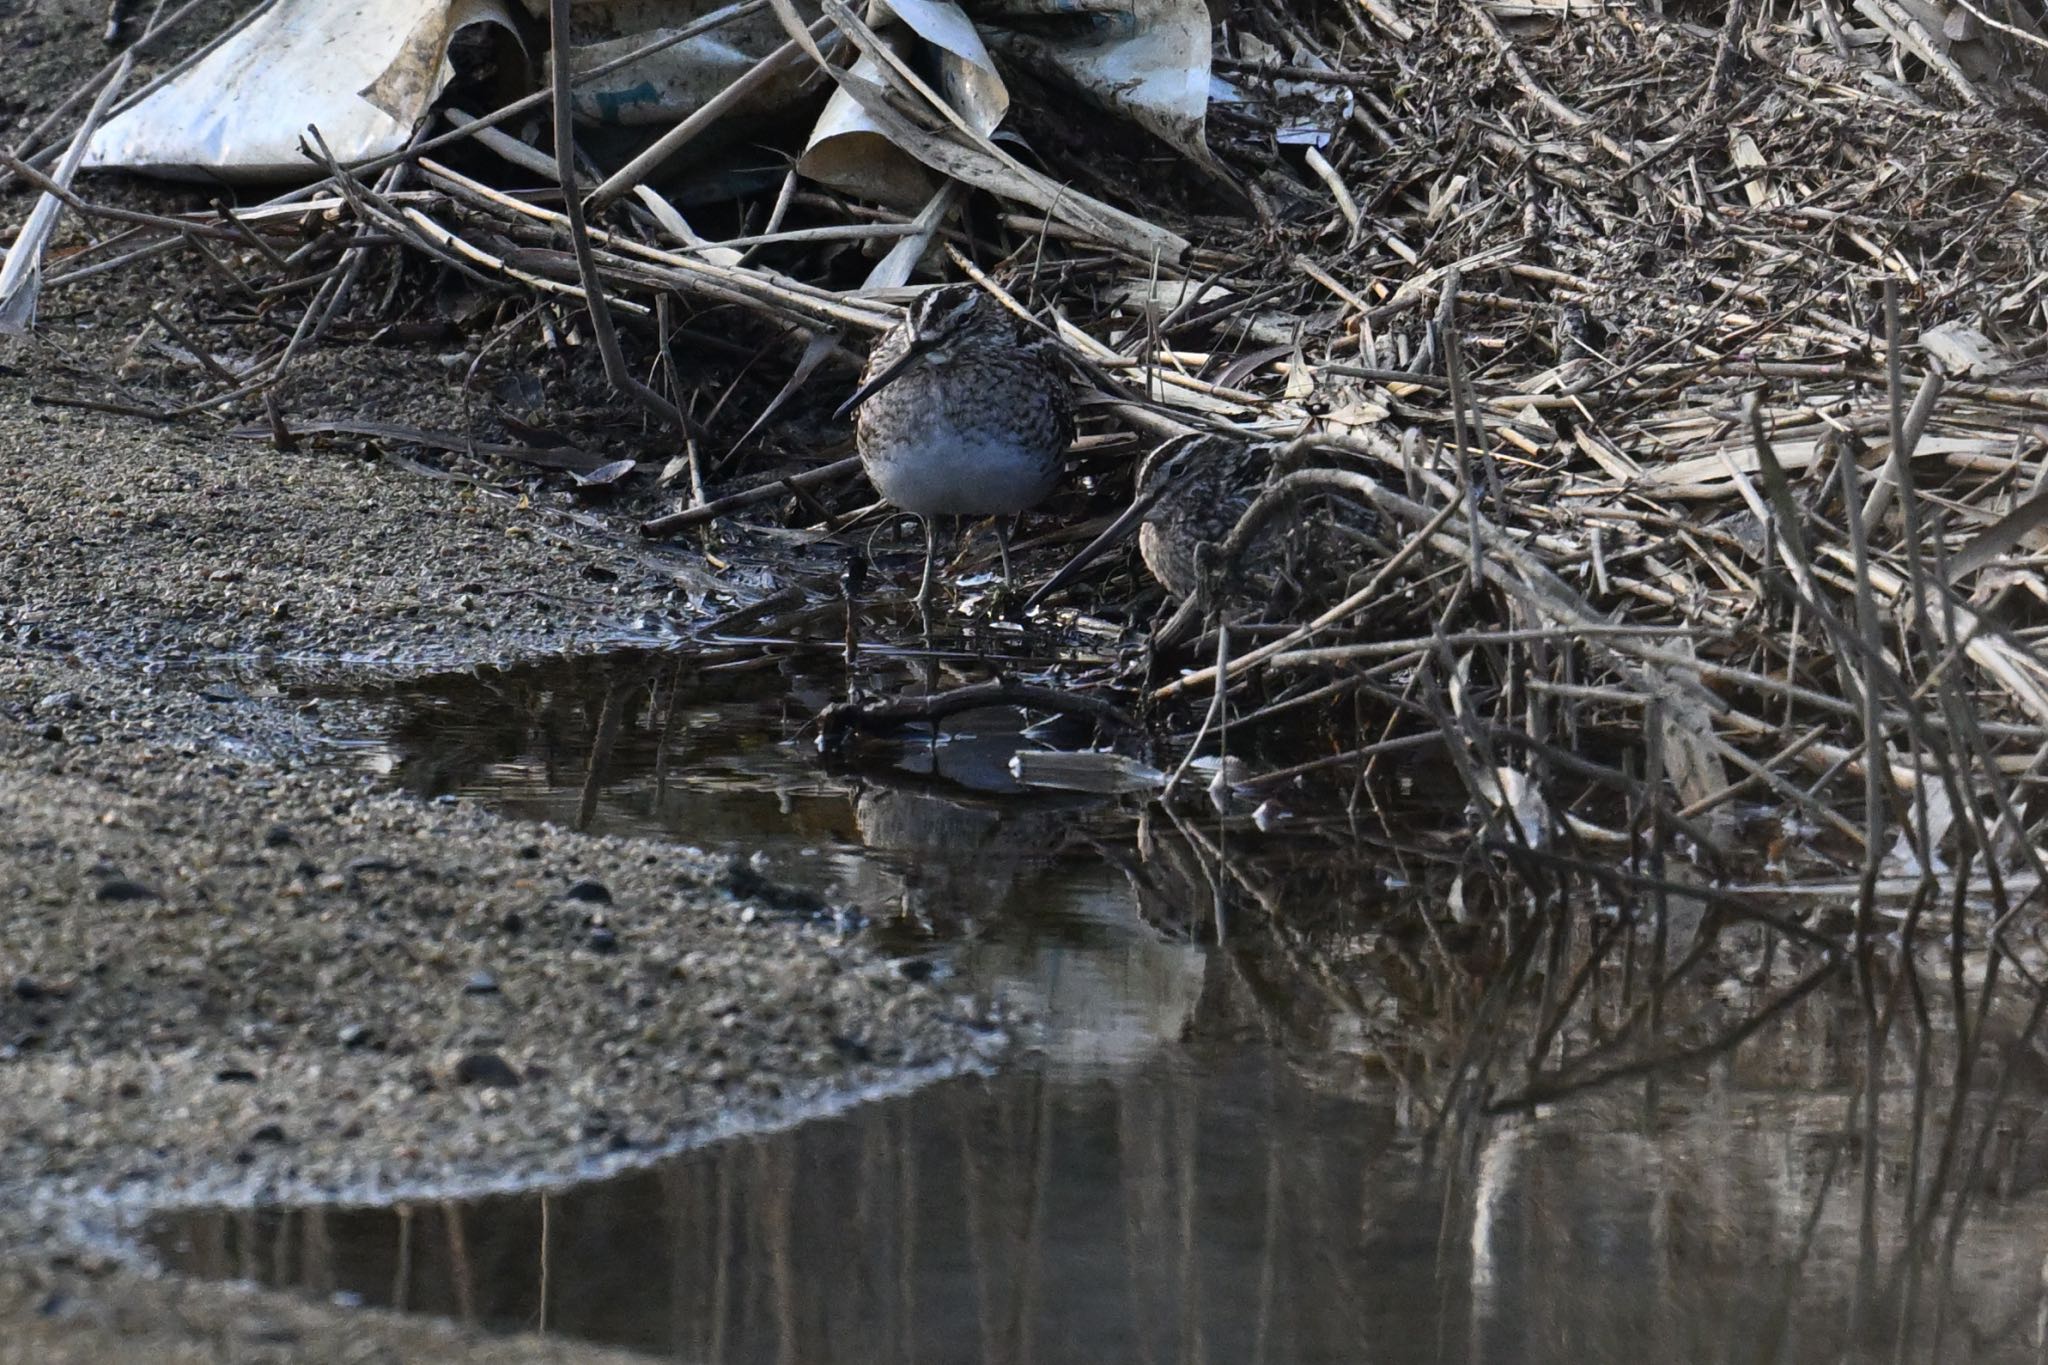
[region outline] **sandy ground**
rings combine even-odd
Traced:
[[[453,1328],[154,1276],[90,1244],[111,1209],[160,1202],[449,1190],[573,1174],[639,1160],[724,1126],[774,1121],[870,1087],[898,1087],[994,1055],[1007,1035],[974,1004],[902,975],[828,923],[794,921],[727,891],[723,865],[660,845],[512,824],[466,804],[425,804],[304,761],[318,721],[280,687],[297,673],[374,663],[383,675],[600,648],[696,608],[716,569],[686,549],[649,549],[629,530],[639,507],[596,516],[552,485],[428,476],[344,441],[283,450],[228,434],[248,413],[166,425],[38,400],[95,395],[94,376],[119,374],[143,306],[190,283],[140,270],[48,301],[45,340],[0,354],[0,361],[0,949],[0,1361],[610,1359],[597,1349],[473,1336]],[[450,423],[460,408],[445,356],[359,347],[312,352],[292,382],[289,408]],[[79,6],[33,5],[0,13],[0,44],[36,56],[10,79],[14,109],[45,105],[102,52]],[[19,191],[0,198],[9,222],[27,209]]]

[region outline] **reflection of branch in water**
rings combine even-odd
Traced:
[[[395,1310],[403,1312],[409,1306],[412,1277],[414,1212],[412,1206],[402,1203],[397,1210],[398,1217],[397,1254],[390,1301]]]
[[[324,1206],[314,1206],[306,1211],[303,1280],[317,1295],[331,1298],[337,1288],[334,1260],[334,1246],[329,1217],[329,1209]]]
[[[1272,1124],[1264,1132],[1266,1220],[1263,1227],[1256,1296],[1255,1329],[1252,1358],[1261,1361],[1267,1359],[1269,1334],[1271,1330],[1275,1286],[1278,1275],[1278,1244],[1285,1188],[1282,1182],[1281,1125]],[[1274,1086],[1269,1076],[1264,1095],[1265,1105],[1269,1112],[1276,1109]]]
[[[668,672],[668,684],[660,711],[653,777],[656,809],[662,808],[667,798],[669,765],[676,757],[675,728],[684,681],[684,666],[680,658]]]
[[[1148,1282],[1160,1269],[1145,1249],[1162,1244],[1167,1164],[1160,1149],[1167,1126],[1159,1087],[1147,1085],[1122,1087],[1115,1098],[1114,1119],[1119,1161],[1117,1186],[1126,1275],[1127,1315],[1141,1348],[1138,1358],[1148,1361],[1162,1360],[1166,1353],[1152,1340],[1160,1319],[1154,1308],[1160,1297],[1156,1285]]]
[[[1032,1158],[1029,1175],[1029,1192],[1025,1226],[1019,1240],[1025,1262],[1016,1299],[1015,1334],[1020,1360],[1034,1360],[1034,1333],[1041,1316],[1040,1291],[1043,1279],[1042,1268],[1051,1254],[1044,1233],[1050,1221],[1046,1206],[1054,1180],[1053,1160],[1056,1099],[1052,1086],[1042,1085],[1035,1088]]]
[[[539,1282],[537,1322],[536,1331],[543,1335],[548,1332],[552,1267],[551,1252],[551,1228],[552,1200],[549,1192],[544,1190],[539,1193],[540,1228],[538,1245],[539,1257]]]
[[[1981,1122],[1968,1165],[1961,1181],[1942,1243],[1937,1284],[1935,1335],[1938,1342],[1944,1330],[1957,1252],[1974,1197],[1981,1184],[1984,1158],[1995,1131],[1994,1120],[2004,1108],[2019,1068],[2009,1064],[2001,1068],[1990,1106],[1990,1111]],[[1983,1001],[1978,1028],[1965,1038],[1967,1049],[1961,1060],[1963,1073],[1966,1077],[1988,1020],[1998,958],[1995,940],[1982,994]],[[2035,987],[2033,1005],[2013,1047],[2018,1051],[2029,1047],[2048,1013],[2048,992]],[[1944,1134],[1943,1163],[1937,1169],[1936,1189],[1926,1204],[1931,1212],[1939,1203],[1940,1176],[1945,1172],[1957,1124],[1951,1123],[1951,1132]]]
[[[467,1325],[476,1325],[475,1271],[469,1253],[464,1224],[464,1208],[460,1202],[449,1202],[442,1209],[453,1287],[461,1320]]]
[[[734,1190],[733,1160],[727,1159],[715,1163],[716,1205],[716,1227],[711,1242],[714,1257],[712,1307],[710,1315],[711,1335],[708,1359],[721,1360],[726,1358],[726,1331],[733,1309],[732,1269],[739,1258],[734,1254],[739,1225],[734,1208],[736,1198]]]
[[[1801,1193],[1792,1237],[1817,1259],[1787,1272],[1783,1290],[1793,1351],[1809,1343],[1803,1306],[1834,1293],[1852,1321],[1921,1347],[1966,1282],[1970,1240],[1959,1235],[1969,1209],[1941,1191],[1961,1183],[1975,1200],[2012,1145],[2003,1086],[1965,1084],[1962,1094],[1938,1088],[1938,1030],[1910,961],[1872,933],[1868,989],[1883,1008],[1875,1019],[1836,988],[1848,982],[1850,917],[1793,888],[1785,900],[1688,881],[1685,866],[1661,867],[1650,846],[1674,837],[1667,814],[1653,798],[1643,803],[1640,861],[1615,867],[1558,847],[1515,848],[1524,872],[1541,869],[1544,897],[1533,903],[1488,858],[1507,851],[1474,840],[1461,864],[1468,891],[1460,918],[1423,887],[1375,914],[1352,893],[1360,926],[1390,947],[1396,924],[1439,946],[1407,993],[1382,988],[1376,1005],[1404,999],[1415,1015],[1401,1022],[1409,1040],[1456,1021],[1460,1061],[1415,1097],[1459,1133],[1453,1154],[1517,1119],[1570,1133],[1594,1091],[1641,1081],[1656,1131],[1694,1097],[1687,1075],[1706,1062],[1811,1057],[1831,1074],[1860,1077],[1847,1097],[1848,1142],[1831,1142],[1817,1200]],[[1169,908],[1164,924],[1193,909],[1198,940],[1207,905],[1220,897],[1235,923],[1194,1016],[1199,1037],[1225,1037],[1235,1010],[1262,1024],[1266,1039],[1294,1050],[1327,1048],[1302,1009],[1375,1026],[1374,975],[1395,964],[1351,951],[1330,897],[1311,889],[1340,853],[1297,837],[1288,855],[1274,841],[1238,843],[1242,822],[1208,822],[1152,808],[1141,859],[1119,860],[1144,899]],[[1678,1220],[1660,1232],[1660,1273],[1679,1273],[1675,1240],[1707,1233]],[[1892,1058],[1912,1082],[1912,1095],[1871,1101]],[[1869,1177],[1891,1144],[1912,1189]],[[1958,1018],[1966,1037],[1986,1005],[1977,974]],[[1849,1008],[1837,1028],[1816,1028],[1805,1001]],[[1186,1207],[1187,1188],[1176,1179],[1156,1188],[1170,1210]],[[1448,850],[1420,854],[1424,867],[1461,861]],[[1949,1134],[1948,1155],[1923,1140],[1934,1129]],[[1128,1178],[1144,1152],[1136,1139],[1125,1150]],[[1355,861],[1332,884],[1362,886]],[[1988,984],[2027,987],[1994,967]],[[2030,1040],[2035,1030],[2016,1018],[2008,1030]],[[1513,915],[1495,911],[1517,893],[1524,897]],[[1855,1195],[1833,1199],[1839,1173]],[[1455,1006],[1476,985],[1475,1010]],[[1817,1133],[1845,1132],[1832,1118]],[[1955,1260],[1940,1255],[1951,1236]],[[1890,1262],[1889,1274],[1861,1273]]]
[[[1486,1100],[1483,1112],[1495,1115],[1521,1111],[1630,1078],[1647,1078],[1733,1051],[1797,1002],[1828,981],[1841,975],[1845,963],[1834,959],[1810,973],[1762,1007],[1747,1015],[1739,1025],[1704,1043],[1667,1050],[1575,1077],[1568,1072],[1539,1073],[1520,1091]]]
[[[919,1147],[910,1138],[908,1116],[898,1116],[883,1126],[892,1139],[891,1148],[899,1152],[900,1175],[897,1183],[901,1193],[899,1208],[900,1229],[897,1235],[900,1251],[896,1269],[899,1288],[899,1337],[891,1340],[912,1340],[911,1327],[919,1321],[920,1307],[917,1294],[916,1257],[919,1249],[916,1234],[920,1192]]]
[[[762,1144],[753,1148],[754,1182],[762,1197],[756,1202],[759,1244],[768,1249],[770,1287],[773,1295],[775,1339],[785,1344],[780,1357],[795,1360],[803,1326],[797,1307],[800,1289],[793,1244],[795,1236],[795,1183],[791,1154],[785,1147]]]
[[[983,1187],[988,1178],[985,1168],[989,1145],[1006,1145],[1007,1132],[998,1108],[994,1144],[983,1141],[988,1135],[970,1114],[959,1114],[956,1124],[962,1175],[961,1189],[968,1256],[972,1267],[977,1321],[982,1360],[1000,1358],[998,1329],[994,1317],[994,1303],[997,1284],[1007,1278],[1002,1267],[996,1265],[988,1224],[988,1206],[991,1200]]]
[[[693,1261],[718,1252],[704,1234],[711,1220],[704,1217],[702,1207],[706,1198],[705,1182],[685,1180],[673,1164],[654,1173],[659,1195],[661,1249],[666,1259],[669,1276],[667,1295],[669,1308],[667,1338],[669,1350],[677,1356],[702,1357],[704,1342],[692,1339],[691,1325],[702,1326],[705,1317],[693,1293],[699,1277]]]
[[[606,783],[620,731],[623,712],[622,687],[616,682],[610,682],[605,689],[590,754],[585,780],[581,789],[575,829],[583,831],[588,829],[595,814],[599,798]]]

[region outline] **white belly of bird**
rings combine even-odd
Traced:
[[[956,515],[999,515],[1020,512],[1038,504],[1052,491],[1058,473],[1058,454],[982,428],[962,429],[949,421],[935,420],[915,437],[869,455],[869,475],[878,492],[893,505],[921,517]]]

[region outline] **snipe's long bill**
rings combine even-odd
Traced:
[[[935,547],[932,519],[942,516],[1012,516],[1034,507],[1052,491],[1074,431],[1072,398],[1052,339],[1032,333],[995,298],[970,284],[938,286],[915,300],[903,322],[883,335],[873,349],[859,386],[839,411],[856,411],[857,446],[868,478],[885,501],[923,521],[927,552],[917,601],[921,612],[928,612]],[[998,523],[1005,581],[1009,581],[1007,534]]]

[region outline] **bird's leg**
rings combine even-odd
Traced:
[[[1013,587],[1008,541],[1011,533],[1010,519],[1000,516],[995,519],[995,533],[998,544],[1002,569],[1004,593],[1007,598]]]
[[[1015,591],[1008,543],[1013,530],[1012,517],[998,516],[994,521],[994,533],[998,543],[1002,572],[1002,584],[999,591],[991,595],[990,619],[1021,620],[1017,608],[1020,601]]]
[[[859,599],[865,583],[868,566],[867,558],[857,546],[848,549],[840,584],[845,606],[844,641],[844,657],[849,699],[858,689],[857,675],[859,646]]]
[[[1229,622],[1219,615],[1216,619],[1217,641],[1215,668],[1215,683],[1208,709],[1185,755],[1162,787],[1159,800],[1163,803],[1168,801],[1213,727],[1222,729],[1220,722],[1227,724],[1229,647]],[[1227,794],[1227,787],[1221,788],[1212,783],[1211,796],[1219,811],[1223,810],[1219,793]],[[1223,770],[1219,768],[1217,781],[1221,783]]]
[[[918,610],[928,634],[930,618],[930,602],[936,546],[935,522],[929,517],[921,518],[924,527],[926,548],[921,582],[917,598]]]

